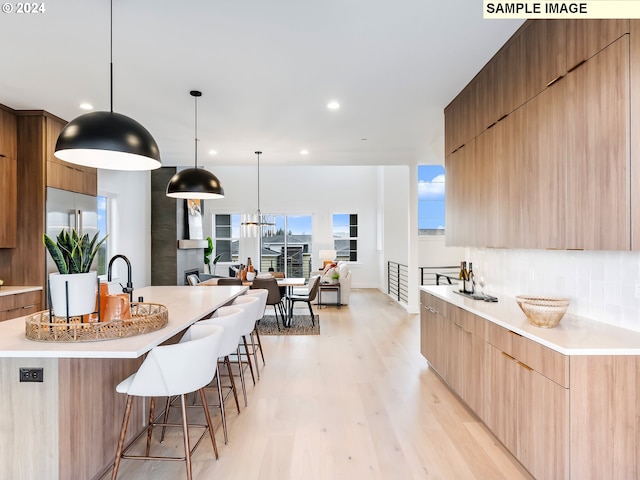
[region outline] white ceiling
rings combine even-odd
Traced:
[[[482,0],[193,0],[189,1],[115,0],[113,24],[114,110],[138,120],[150,131],[158,143],[164,165],[188,165],[194,162],[194,102],[188,91],[196,88],[204,93],[198,101],[199,160],[212,170],[217,165],[255,164],[255,149],[263,150],[262,164],[332,164],[365,165],[415,164],[441,157],[443,148],[443,109],[523,22],[482,19]],[[99,110],[109,110],[109,0],[56,0],[43,2],[47,11],[37,14],[0,14],[0,103],[15,109],[44,109],[69,121],[83,112],[78,107],[81,102],[90,102]],[[325,105],[333,98],[341,103],[340,111],[329,111]],[[305,157],[298,152],[305,147],[310,153]],[[210,148],[218,151],[217,156],[208,156]]]

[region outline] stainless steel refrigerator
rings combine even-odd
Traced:
[[[51,187],[47,187],[46,192],[46,232],[53,240],[64,229],[74,228],[81,234],[88,233],[91,239],[98,230],[98,208],[97,197],[89,195],[71,192]],[[52,272],[57,272],[57,269],[49,254],[46,254],[47,262],[46,269],[47,275]],[[100,238],[106,233],[102,231]]]

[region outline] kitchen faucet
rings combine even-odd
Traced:
[[[132,269],[131,264],[128,258],[125,255],[119,254],[112,257],[109,262],[108,267],[108,281],[110,282],[112,279],[112,265],[116,259],[121,258],[126,262],[127,266],[127,283],[125,288],[120,282],[123,293],[128,293],[130,298],[130,302],[133,302],[133,294],[132,273]]]

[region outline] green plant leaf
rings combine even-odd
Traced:
[[[88,233],[81,237],[73,228],[70,232],[64,230],[59,233],[55,242],[50,237],[44,234],[43,241],[61,274],[86,273],[90,271],[91,265],[100,247],[109,235],[105,236],[102,240],[98,241],[98,231],[90,241]]]

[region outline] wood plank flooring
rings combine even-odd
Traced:
[[[262,338],[267,365],[261,371],[261,378],[255,387],[248,381],[248,406],[238,415],[232,400],[226,403],[229,441],[225,446],[218,414],[214,420],[220,457],[216,462],[207,436],[193,456],[194,479],[291,480],[381,479],[498,480],[531,479],[528,474],[429,368],[419,351],[419,316],[407,314],[404,309],[377,290],[352,290],[349,307],[314,309],[321,317],[321,336],[266,336]],[[118,479],[186,479],[184,464],[180,462],[161,462],[122,460]],[[155,433],[152,452],[181,451],[181,429],[172,429],[161,446]],[[190,421],[202,422],[201,409],[190,409]],[[211,390],[209,400],[215,399],[215,391]],[[110,478],[110,471],[103,478]]]

